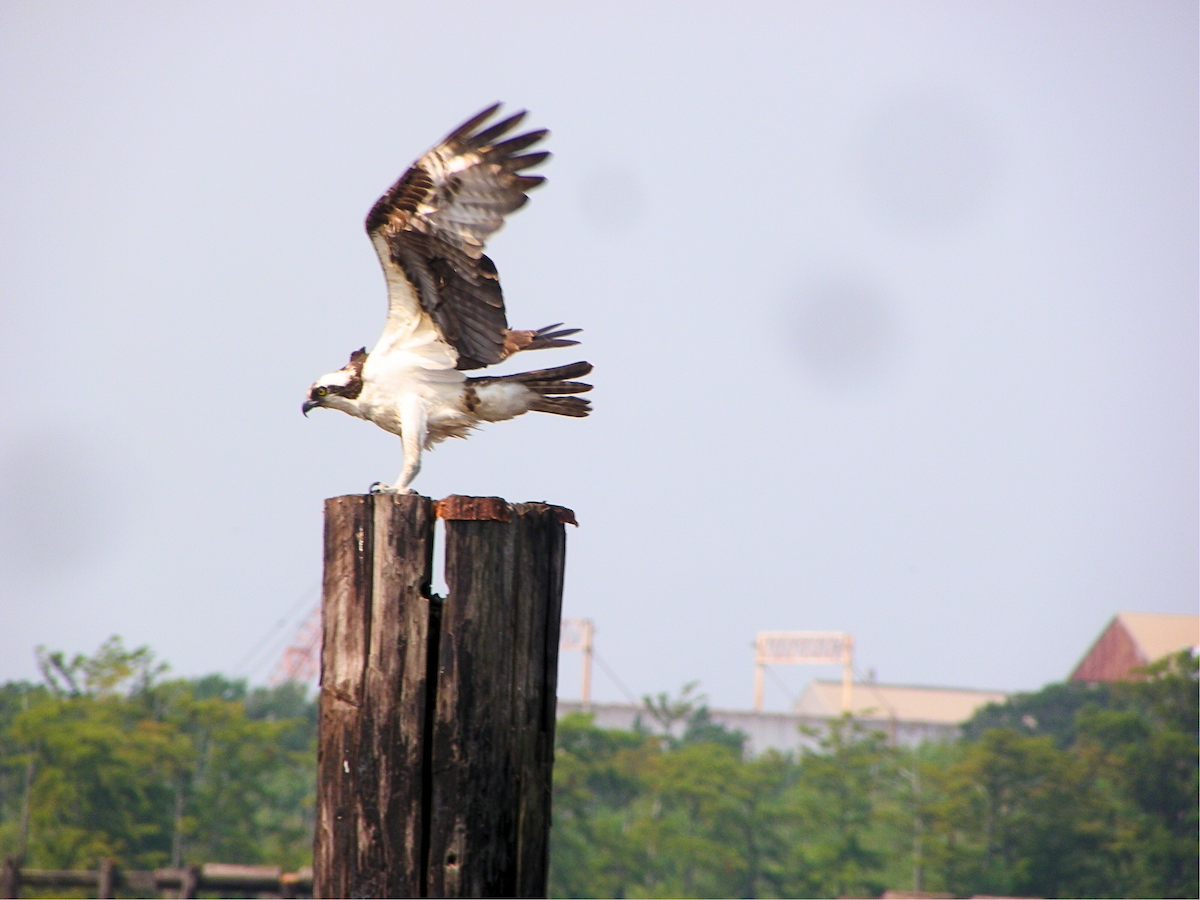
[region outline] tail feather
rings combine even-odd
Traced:
[[[526,384],[541,382],[563,381],[584,376],[590,373],[594,367],[589,362],[581,361],[572,364],[551,368],[500,376],[484,376],[468,378],[468,383],[480,385],[514,381]]]
[[[591,405],[589,401],[576,397],[547,397],[543,396],[537,398],[531,403],[529,408],[534,411],[538,411],[573,417],[585,417],[591,412]]]
[[[590,401],[571,396],[561,396],[583,393],[593,390],[591,384],[570,380],[587,375],[594,369],[590,363],[582,361],[568,365],[501,376],[485,376],[466,379],[468,387],[476,388],[505,383],[520,383],[533,394],[528,409],[573,417],[583,417],[588,415],[591,409]]]
[[[505,333],[505,341],[502,353],[505,358],[521,351],[558,348],[578,345],[579,341],[566,339],[570,336],[578,333],[582,330],[578,328],[561,329],[561,322],[535,330],[510,330]]]
[[[580,341],[564,339],[570,336],[581,332],[581,328],[561,328],[562,323],[555,324],[543,327],[535,332],[529,345],[526,349],[530,350],[555,348],[578,345]],[[561,329],[556,331],[552,329]]]
[[[576,394],[589,392],[593,389],[593,385],[587,383],[571,381],[558,381],[549,383],[537,382],[526,384],[527,389],[539,394],[546,395]]]

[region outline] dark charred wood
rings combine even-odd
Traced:
[[[565,551],[564,521],[574,521],[570,511],[544,504],[509,504],[499,498],[450,497],[438,503],[410,495],[358,495],[330,499],[326,505],[325,587],[314,896],[401,897],[545,896],[559,632]],[[434,512],[446,521],[446,599],[430,598]]]
[[[320,702],[317,825],[314,849],[314,895],[326,897],[400,897],[421,895],[425,706],[434,518],[429,499],[413,495],[355,495],[327,500],[323,616],[322,680]]]

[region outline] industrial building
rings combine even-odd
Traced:
[[[953,740],[958,737],[961,725],[986,704],[1005,702],[1005,692],[958,688],[894,685],[851,680],[853,639],[844,633],[770,632],[758,635],[756,667],[756,710],[709,709],[711,722],[747,735],[746,749],[753,754],[772,749],[787,753],[816,745],[831,723],[848,713],[858,727],[884,733],[893,744],[913,746],[925,741]],[[1090,682],[1123,680],[1139,677],[1135,670],[1170,654],[1200,646],[1200,616],[1121,612],[1110,621],[1069,676],[1069,680]],[[766,712],[761,709],[762,673],[766,665],[782,663],[843,663],[846,670],[841,680],[812,680],[789,712]],[[558,715],[580,710],[592,714],[597,727],[632,730],[639,721],[648,727],[654,724],[644,706],[558,699]],[[590,658],[592,632],[588,621],[585,641],[564,644],[564,649],[583,649]]]
[[[958,737],[961,724],[986,703],[1003,702],[1007,696],[1004,692],[951,688],[886,685],[869,682],[853,682],[849,714],[859,728],[883,733],[891,743],[911,747],[923,742],[952,740]],[[815,748],[831,722],[842,716],[843,681],[811,681],[791,712],[709,709],[711,722],[747,734],[746,750],[753,755],[771,749],[786,753],[805,747]],[[640,718],[645,726],[655,725],[644,707],[631,704],[591,703],[559,698],[558,716],[575,711],[591,712],[598,727],[631,730]],[[679,724],[676,736],[683,730]]]

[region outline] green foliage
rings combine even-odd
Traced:
[[[129,650],[113,637],[92,657],[38,651],[45,684],[9,683],[0,689],[0,855],[22,851],[22,811],[27,805],[26,865],[47,868],[90,868],[102,857],[112,857],[125,867],[147,869],[183,862],[215,861],[301,865],[310,861],[315,760],[315,707],[295,685],[249,691],[245,683],[214,676],[193,680],[163,680],[166,667],[156,663],[148,648]]]
[[[847,719],[832,723],[828,733],[820,736],[816,750],[803,750],[799,763],[800,774],[793,807],[809,836],[800,846],[806,893],[816,896],[876,896],[888,886],[880,880],[884,866],[885,820],[880,814],[882,805],[895,789],[897,751],[886,745],[881,734],[864,732]]]
[[[984,893],[1018,896],[1104,896],[1105,884],[1103,829],[1107,809],[1093,772],[1068,752],[1057,748],[1050,736],[1027,736],[1007,728],[987,731],[979,742],[963,744],[958,760],[929,780],[940,796],[932,812],[933,833],[930,854],[935,871],[939,866],[945,887],[953,892]]]
[[[693,682],[675,697],[645,698],[645,715],[656,727],[626,732],[597,729],[589,717],[577,713],[559,722],[550,880],[551,896],[694,897],[879,896],[887,887],[949,893],[1053,897],[1196,896],[1200,886],[1197,864],[1197,661],[1186,653],[1148,668],[1144,680],[1097,688],[1057,684],[980,712],[959,743],[899,748],[845,720],[810,736],[813,745],[795,757],[771,753],[748,759],[741,751],[744,737],[713,725]]]
[[[1181,897],[1196,896],[1200,870],[1196,849],[1198,829],[1197,793],[1198,789],[1197,735],[1200,730],[1200,695],[1197,691],[1197,660],[1186,651],[1145,668],[1146,680],[1115,685],[1112,709],[1088,708],[1079,715],[1079,746],[1111,790],[1122,827],[1110,836],[1110,849],[1121,862],[1122,893],[1145,896]]]
[[[726,746],[740,756],[748,736],[739,730],[732,730],[712,721],[710,713],[706,705],[707,696],[695,692],[700,682],[693,681],[683,686],[678,697],[672,698],[664,692],[655,697],[643,696],[643,712],[660,728],[660,738],[668,747],[677,748],[684,745],[700,743],[716,743]],[[640,732],[645,730],[643,717],[639,716],[634,729]],[[682,729],[681,735],[675,734]]]
[[[1003,728],[1030,735],[1048,735],[1062,748],[1069,746],[1076,737],[1075,718],[1085,706],[1107,706],[1112,702],[1113,685],[1105,683],[1064,682],[1049,685],[1036,692],[1016,694],[1006,702],[989,704],[980,709],[963,727],[963,736],[970,741],[979,740],[989,729]]]
[[[572,714],[558,722],[550,880],[551,896],[690,897],[878,896],[887,887],[969,895],[1186,897],[1198,895],[1197,734],[1200,729],[1196,659],[1185,653],[1147,668],[1142,680],[1099,688],[1055,684],[980,712],[959,743],[900,748],[844,719],[809,737],[810,747],[795,755],[743,753],[745,735],[714,723],[694,682],[675,696],[646,697],[642,719],[633,731],[600,730],[588,715]],[[85,869],[110,856],[124,867],[146,869],[182,862],[309,863],[313,821],[316,707],[295,684],[267,690],[218,675],[172,680],[147,649],[128,650],[114,637],[90,657],[38,651],[44,682],[0,684],[0,856],[24,851],[28,866]]]
[[[575,714],[560,721],[555,766],[555,794],[550,881],[551,896],[678,897],[742,896],[749,897],[819,896],[882,891],[888,874],[882,860],[895,856],[893,843],[910,839],[895,815],[887,815],[888,787],[896,780],[895,753],[878,735],[867,735],[842,722],[798,759],[771,752],[749,759],[742,752],[745,736],[714,724],[691,684],[677,697],[646,698],[647,713],[662,731],[607,731],[594,727],[589,716]]]

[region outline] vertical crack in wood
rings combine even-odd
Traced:
[[[432,896],[429,885],[431,829],[433,798],[434,744],[433,737],[436,719],[439,677],[439,653],[443,605],[443,598],[429,593],[429,625],[426,650],[426,690],[423,729],[423,758],[421,785],[421,839],[419,855],[419,896],[423,898]],[[436,545],[433,552],[438,552]]]
[[[349,887],[355,897],[380,897],[380,871],[383,860],[379,858],[379,824],[380,818],[378,802],[379,762],[372,748],[375,712],[369,676],[369,666],[374,640],[375,575],[376,495],[365,495],[359,531],[356,537],[356,563],[361,572],[363,637],[361,644],[361,665],[358,679],[363,700],[358,711],[358,736],[353,767],[356,787],[354,815],[356,858]]]

